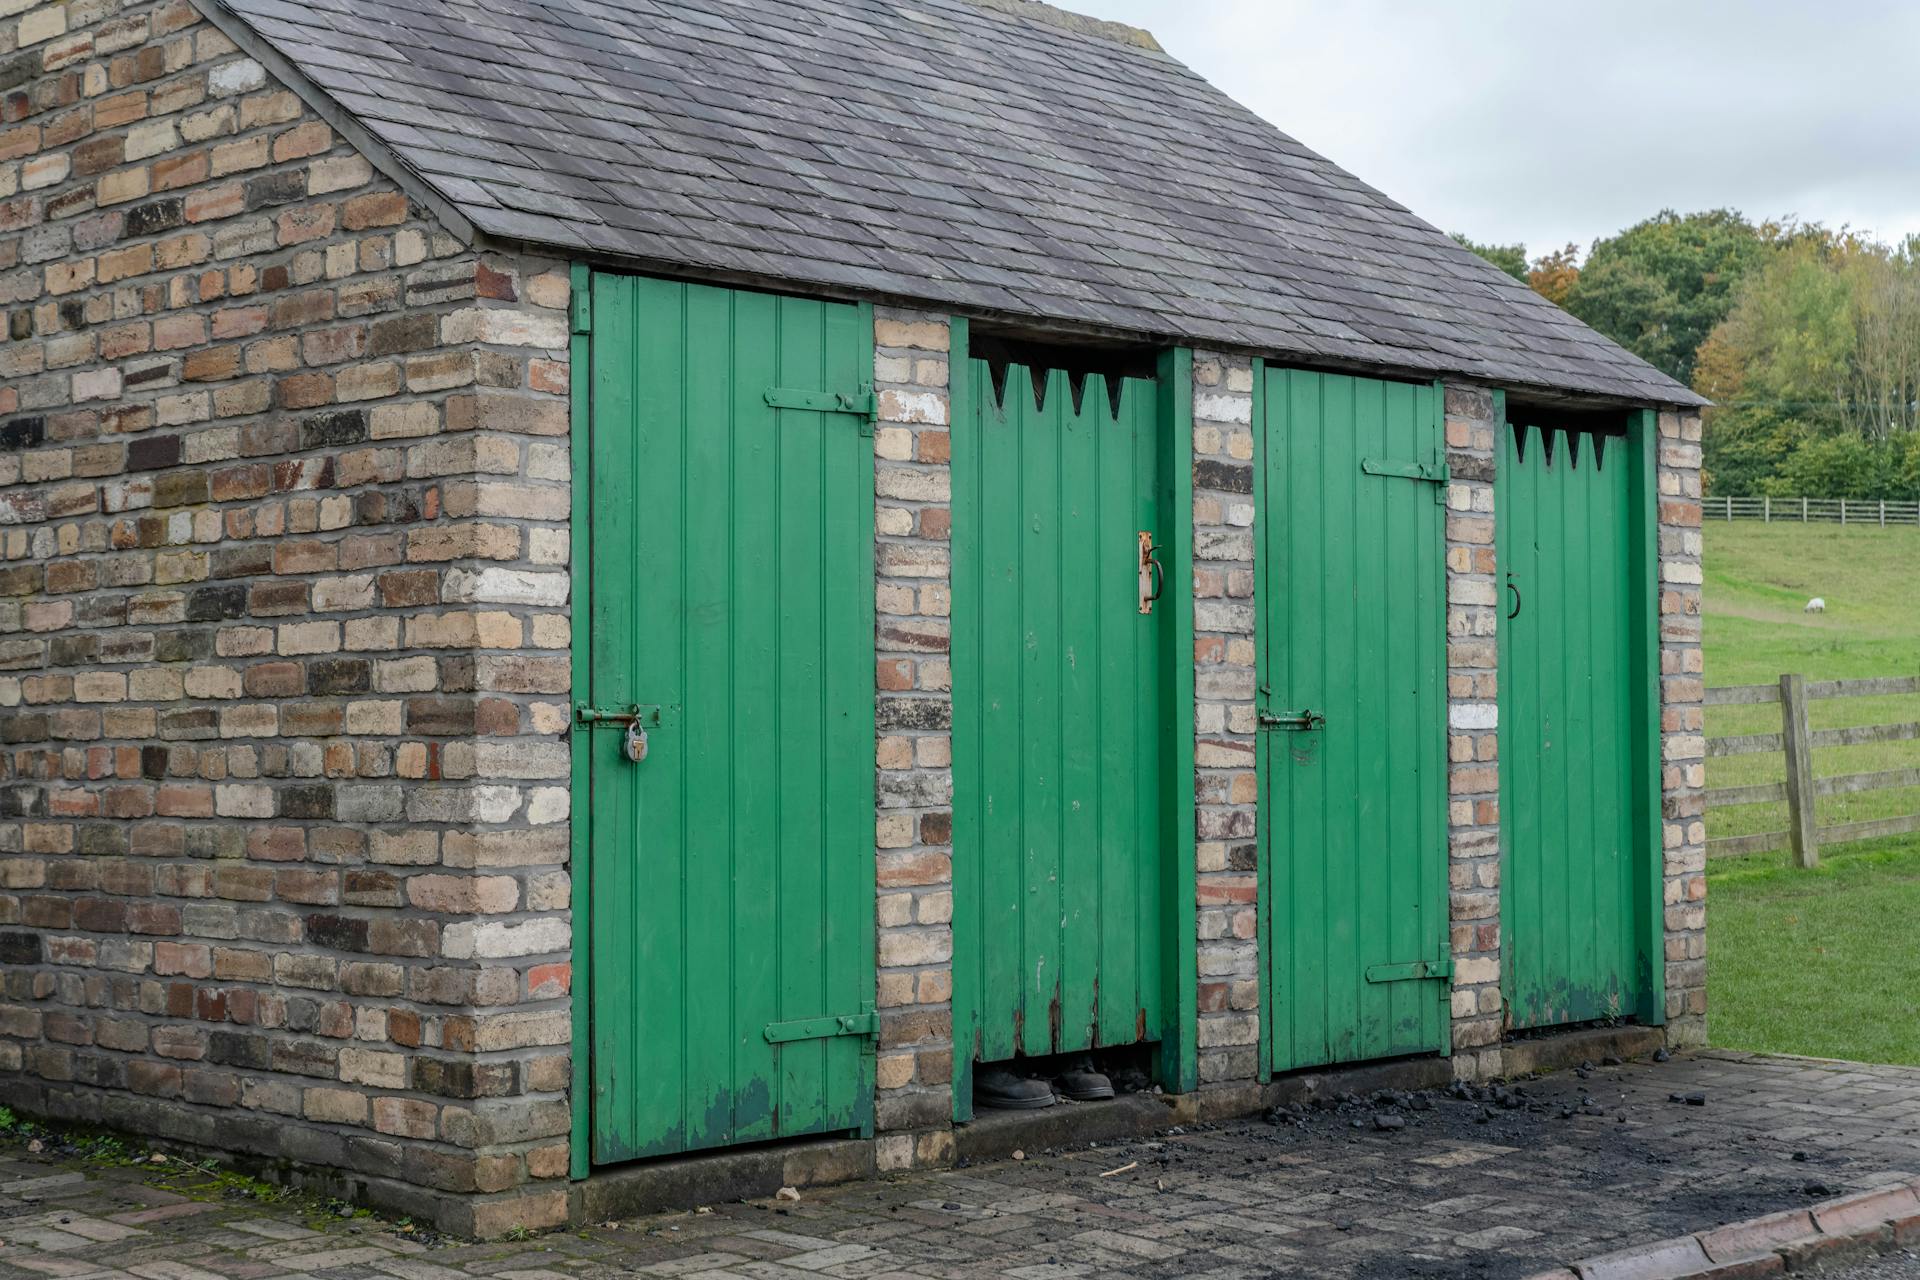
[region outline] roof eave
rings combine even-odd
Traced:
[[[1418,367],[1390,360],[1331,357],[1324,354],[1162,331],[1134,329],[985,308],[960,306],[914,294],[825,283],[535,241],[480,235],[501,248],[562,255],[592,266],[771,292],[803,291],[810,296],[916,309],[948,311],[975,320],[1066,339],[1155,347],[1196,346],[1220,352],[1283,361],[1291,366],[1423,382],[1439,381],[1522,392],[1534,398],[1590,407],[1685,409],[1703,407],[1711,403],[1673,382],[1673,396],[1619,394],[1573,383],[1495,377],[1472,369]]]

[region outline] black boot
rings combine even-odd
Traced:
[[[982,1106],[995,1109],[1041,1109],[1053,1105],[1056,1099],[1053,1090],[1046,1082],[1019,1076],[1003,1068],[994,1068],[982,1072],[976,1078],[974,1088],[976,1102]]]
[[[1095,1069],[1091,1059],[1083,1058],[1069,1067],[1056,1078],[1055,1086],[1062,1095],[1072,1100],[1083,1101],[1111,1099],[1115,1097],[1115,1091],[1109,1077]]]

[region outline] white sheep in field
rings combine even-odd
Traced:
[[[1804,608],[1805,613],[1824,613],[1826,609],[1826,603],[1823,597],[1814,597],[1808,601]]]

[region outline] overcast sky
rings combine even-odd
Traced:
[[[1055,0],[1068,8],[1146,27],[1177,57],[1275,124],[1444,229],[1499,243],[1524,242],[1533,255],[1572,241],[1582,246],[1669,206],[1684,211],[1731,205],[1754,218],[1786,216],[1869,230],[1888,240],[1920,232],[1920,0],[1280,0]]]

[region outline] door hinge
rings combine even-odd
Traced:
[[[1451,978],[1453,966],[1450,958],[1430,961],[1417,961],[1395,964],[1384,964],[1369,966],[1364,973],[1368,983],[1386,983],[1403,981]]]
[[[870,1006],[864,1006],[859,1013],[827,1016],[766,1024],[764,1034],[766,1041],[773,1044],[845,1036],[875,1038],[879,1036],[879,1021],[877,1013]]]
[[[859,419],[859,431],[862,436],[872,436],[877,415],[877,397],[870,384],[862,383],[856,392],[835,392],[776,387],[768,388],[765,393],[766,403],[772,407],[828,413],[850,414]]]
[[[1436,501],[1444,505],[1452,476],[1450,464],[1443,460],[1431,463],[1424,463],[1374,458],[1362,459],[1361,468],[1365,474],[1383,477],[1411,479],[1440,485]]]

